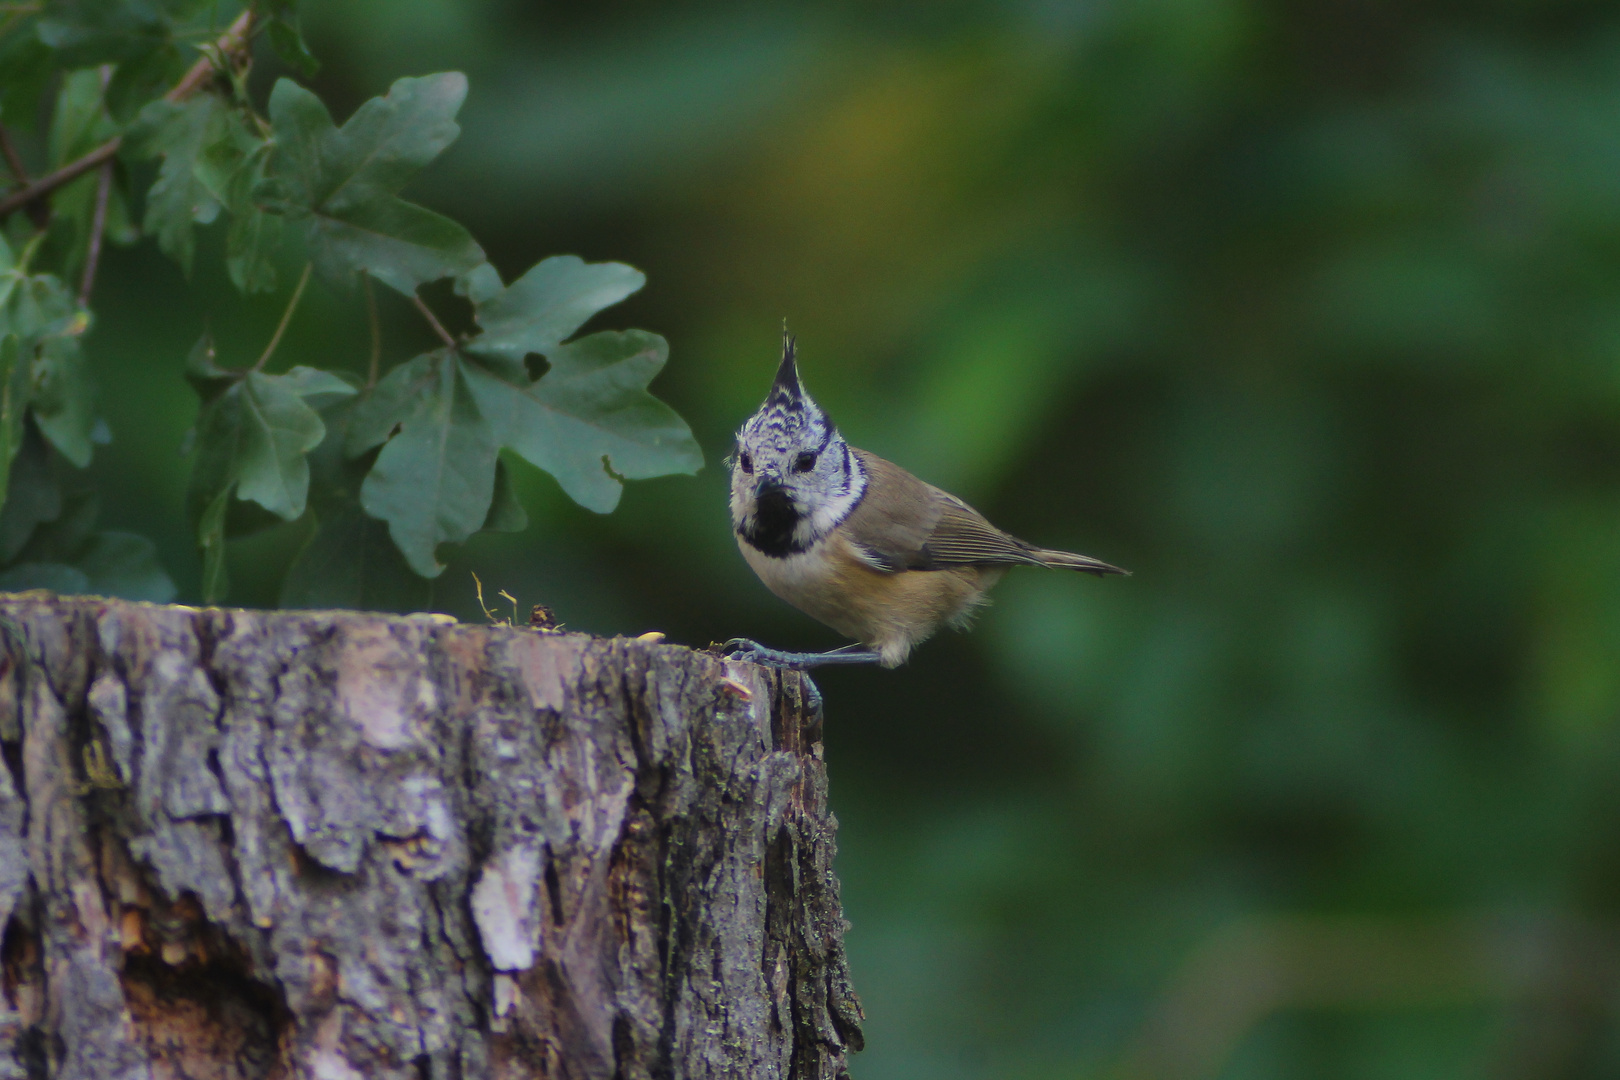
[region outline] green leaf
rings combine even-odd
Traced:
[[[203,92],[180,104],[158,99],[143,108],[127,136],[128,151],[139,160],[162,155],[163,164],[147,195],[143,227],[148,234],[156,235],[160,249],[178,261],[189,277],[195,248],[192,225],[212,223],[222,207],[221,193],[212,189],[209,181],[217,171],[204,157],[206,150],[230,138],[227,106],[218,96]]]
[[[413,569],[424,577],[436,577],[444,568],[435,555],[439,543],[463,541],[483,526],[492,501],[497,442],[473,401],[457,357],[444,350],[417,358],[391,372],[357,408],[347,442],[351,456],[387,439],[361,489],[361,505],[368,515],[388,522],[392,538]]]
[[[485,261],[482,250],[461,225],[395,196],[400,187],[455,139],[459,131],[454,119],[466,94],[466,78],[458,72],[395,81],[387,96],[366,101],[341,129],[335,128],[324,104],[315,95],[288,80],[279,80],[272,92],[269,111],[278,150],[275,167],[280,209],[302,228],[310,257],[326,277],[346,283],[362,270],[403,293],[411,295],[420,284],[472,270]]]
[[[234,484],[227,484],[207,504],[198,518],[197,537],[203,563],[201,587],[204,603],[216,603],[226,596],[228,589],[228,579],[225,555],[225,520]]]
[[[492,264],[485,262],[458,276],[455,283],[455,291],[476,305],[481,305],[497,297],[505,287],[498,271]]]
[[[643,287],[646,276],[634,268],[620,263],[589,264],[575,256],[558,256],[543,260],[502,291],[478,304],[476,318],[483,332],[467,344],[468,351],[487,356],[520,360],[529,353],[548,354],[600,310],[619,302]]]
[[[277,279],[275,259],[283,237],[283,219],[279,214],[268,212],[255,195],[265,183],[276,146],[260,134],[258,125],[245,110],[232,109],[227,118],[227,134],[204,151],[199,176],[230,210],[231,221],[226,240],[226,266],[235,287],[245,294],[274,290]]]
[[[289,389],[303,399],[308,406],[318,411],[328,409],[343,401],[354,398],[358,389],[339,374],[298,364],[277,378]]]
[[[392,369],[358,403],[348,423],[345,450],[346,456],[355,457],[383,444],[406,418],[431,407],[429,399],[439,378],[446,353],[441,350],[416,357]]]
[[[667,345],[662,337],[642,331],[607,331],[547,351],[552,367],[538,382],[519,387],[474,363],[464,363],[465,378],[480,411],[502,444],[553,475],[572,498],[593,511],[608,512],[616,506],[623,488],[618,477],[637,479],[699,470],[703,456],[686,423],[645,389],[667,360]]]
[[[28,346],[36,343],[45,337],[82,331],[78,312],[70,291],[60,278],[51,274],[23,275],[14,273],[9,299],[10,303],[0,310],[0,332],[16,332]]]
[[[285,520],[294,520],[304,512],[310,476],[305,455],[322,441],[325,425],[299,392],[302,376],[269,375],[250,371],[203,406],[197,425],[196,448],[197,460],[193,471],[191,500],[194,510],[213,505],[218,492],[233,485],[238,498],[255,502]],[[331,382],[353,394],[352,389],[335,378]]]
[[[282,222],[278,217],[251,207],[247,212],[234,215],[227,234],[226,263],[233,285],[244,294],[273,291],[278,281],[272,254],[279,248],[282,234]]]
[[[460,224],[424,208],[401,200],[379,197],[337,214],[316,214],[310,219],[305,238],[316,266],[329,277],[348,281],[356,270],[365,270],[382,282],[409,296],[418,285],[448,276],[470,259],[482,258],[482,252]]]
[[[88,315],[79,311],[65,283],[53,275],[22,275],[14,268],[0,270],[0,336],[12,332],[20,338],[22,358],[26,361],[29,397],[39,430],[78,467],[87,466],[92,455],[93,387],[78,341],[88,326]]]

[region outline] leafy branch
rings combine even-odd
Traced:
[[[519,458],[550,473],[581,504],[604,513],[615,506],[624,480],[697,470],[703,458],[685,423],[646,389],[668,358],[664,339],[640,330],[575,335],[588,320],[643,286],[641,272],[616,263],[587,264],[572,256],[543,259],[508,286],[464,226],[399,195],[405,184],[455,140],[468,81],[457,72],[401,79],[338,125],[317,95],[288,78],[277,79],[261,112],[247,91],[248,43],[262,29],[284,62],[307,75],[315,65],[298,33],[295,0],[253,0],[221,34],[185,23],[167,7],[131,0],[78,4],[50,1],[15,14],[0,30],[0,108],[59,84],[49,137],[52,169],[29,180],[17,155],[6,153],[20,186],[0,198],[0,219],[22,208],[36,215],[33,234],[15,256],[0,232],[0,453],[11,488],[0,477],[0,588],[26,544],[7,549],[7,514],[27,544],[63,515],[61,509],[28,510],[31,497],[59,482],[39,477],[88,464],[97,429],[81,342],[91,324],[88,307],[105,240],[133,240],[131,200],[143,203],[139,230],[191,274],[198,227],[224,225],[224,267],[239,293],[274,292],[284,258],[296,249],[304,264],[272,334],[251,365],[224,367],[205,333],[184,366],[200,408],[186,447],[193,460],[187,504],[203,566],[203,598],[212,603],[226,596],[228,540],[277,523],[306,521],[309,538],[282,583],[283,604],[411,608],[428,603],[427,581],[442,572],[441,549],[478,533],[526,528],[507,464]],[[334,371],[298,364],[279,374],[268,370],[309,287],[348,290],[362,280],[370,354]],[[400,294],[428,324],[441,345],[385,370],[374,281]],[[471,304],[477,329],[457,337],[423,301],[421,287],[448,279]],[[89,572],[54,562],[30,581],[91,582]],[[134,175],[149,177],[143,192],[124,190]],[[531,355],[548,361],[538,378],[528,368]],[[85,557],[85,533],[69,555]],[[76,298],[62,280],[77,272]],[[35,258],[60,265],[37,271]]]
[[[123,147],[123,135],[109,139],[77,159],[45,175],[25,184],[18,190],[0,199],[0,218],[37,201],[57,189],[112,160]],[[255,10],[250,6],[233,22],[229,28],[164,96],[165,101],[176,103],[183,101],[201,87],[219,70],[218,65],[243,51],[251,35]]]

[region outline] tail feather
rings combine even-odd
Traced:
[[[1097,559],[1083,555],[1051,549],[1034,549],[1029,553],[1043,565],[1048,567],[1073,570],[1102,576],[1109,575],[1120,575],[1129,576],[1130,572]]]

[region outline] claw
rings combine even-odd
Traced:
[[[758,643],[746,638],[732,638],[722,645],[721,654],[728,658],[770,666],[767,657],[770,651]]]
[[[815,682],[808,673],[801,673],[802,684],[805,700],[806,710],[812,718],[812,727],[819,727],[823,721],[824,717],[822,696]]]

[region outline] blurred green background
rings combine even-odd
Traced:
[[[1139,1077],[1306,1078],[1620,1076],[1620,659],[1620,3],[1591,0],[932,0],[802,3],[315,0],[305,6],[323,94],[340,117],[401,75],[460,68],[472,78],[462,138],[408,193],[469,225],[509,279],[549,253],[628,261],[648,272],[648,288],[595,323],[665,333],[673,358],[653,389],[690,420],[710,460],[701,475],[632,484],[611,517],[579,510],[544,475],[513,461],[533,523],[523,535],[478,537],[435,585],[438,607],[476,619],[470,574],[599,634],[659,631],[694,645],[743,634],[783,647],[831,647],[839,639],[767,594],[737,555],[726,523],[724,455],[770,383],[784,315],[799,336],[805,381],[851,439],[966,497],[1012,533],[1132,568],[1129,580],[1015,571],[970,636],[945,635],[899,670],[827,672],[827,743],[854,973],[869,1017],[857,1080]],[[115,442],[97,455],[106,524],[152,535],[187,599],[198,595],[178,448],[196,408],[180,366],[206,324],[229,365],[258,354],[286,293],[242,303],[217,273],[219,237],[206,232],[193,292],[149,245],[108,256],[90,348]],[[363,302],[313,289],[276,361],[363,369],[368,346]],[[233,545],[233,602],[268,605],[303,532],[290,525]],[[384,297],[386,356],[432,343],[403,303]]]

